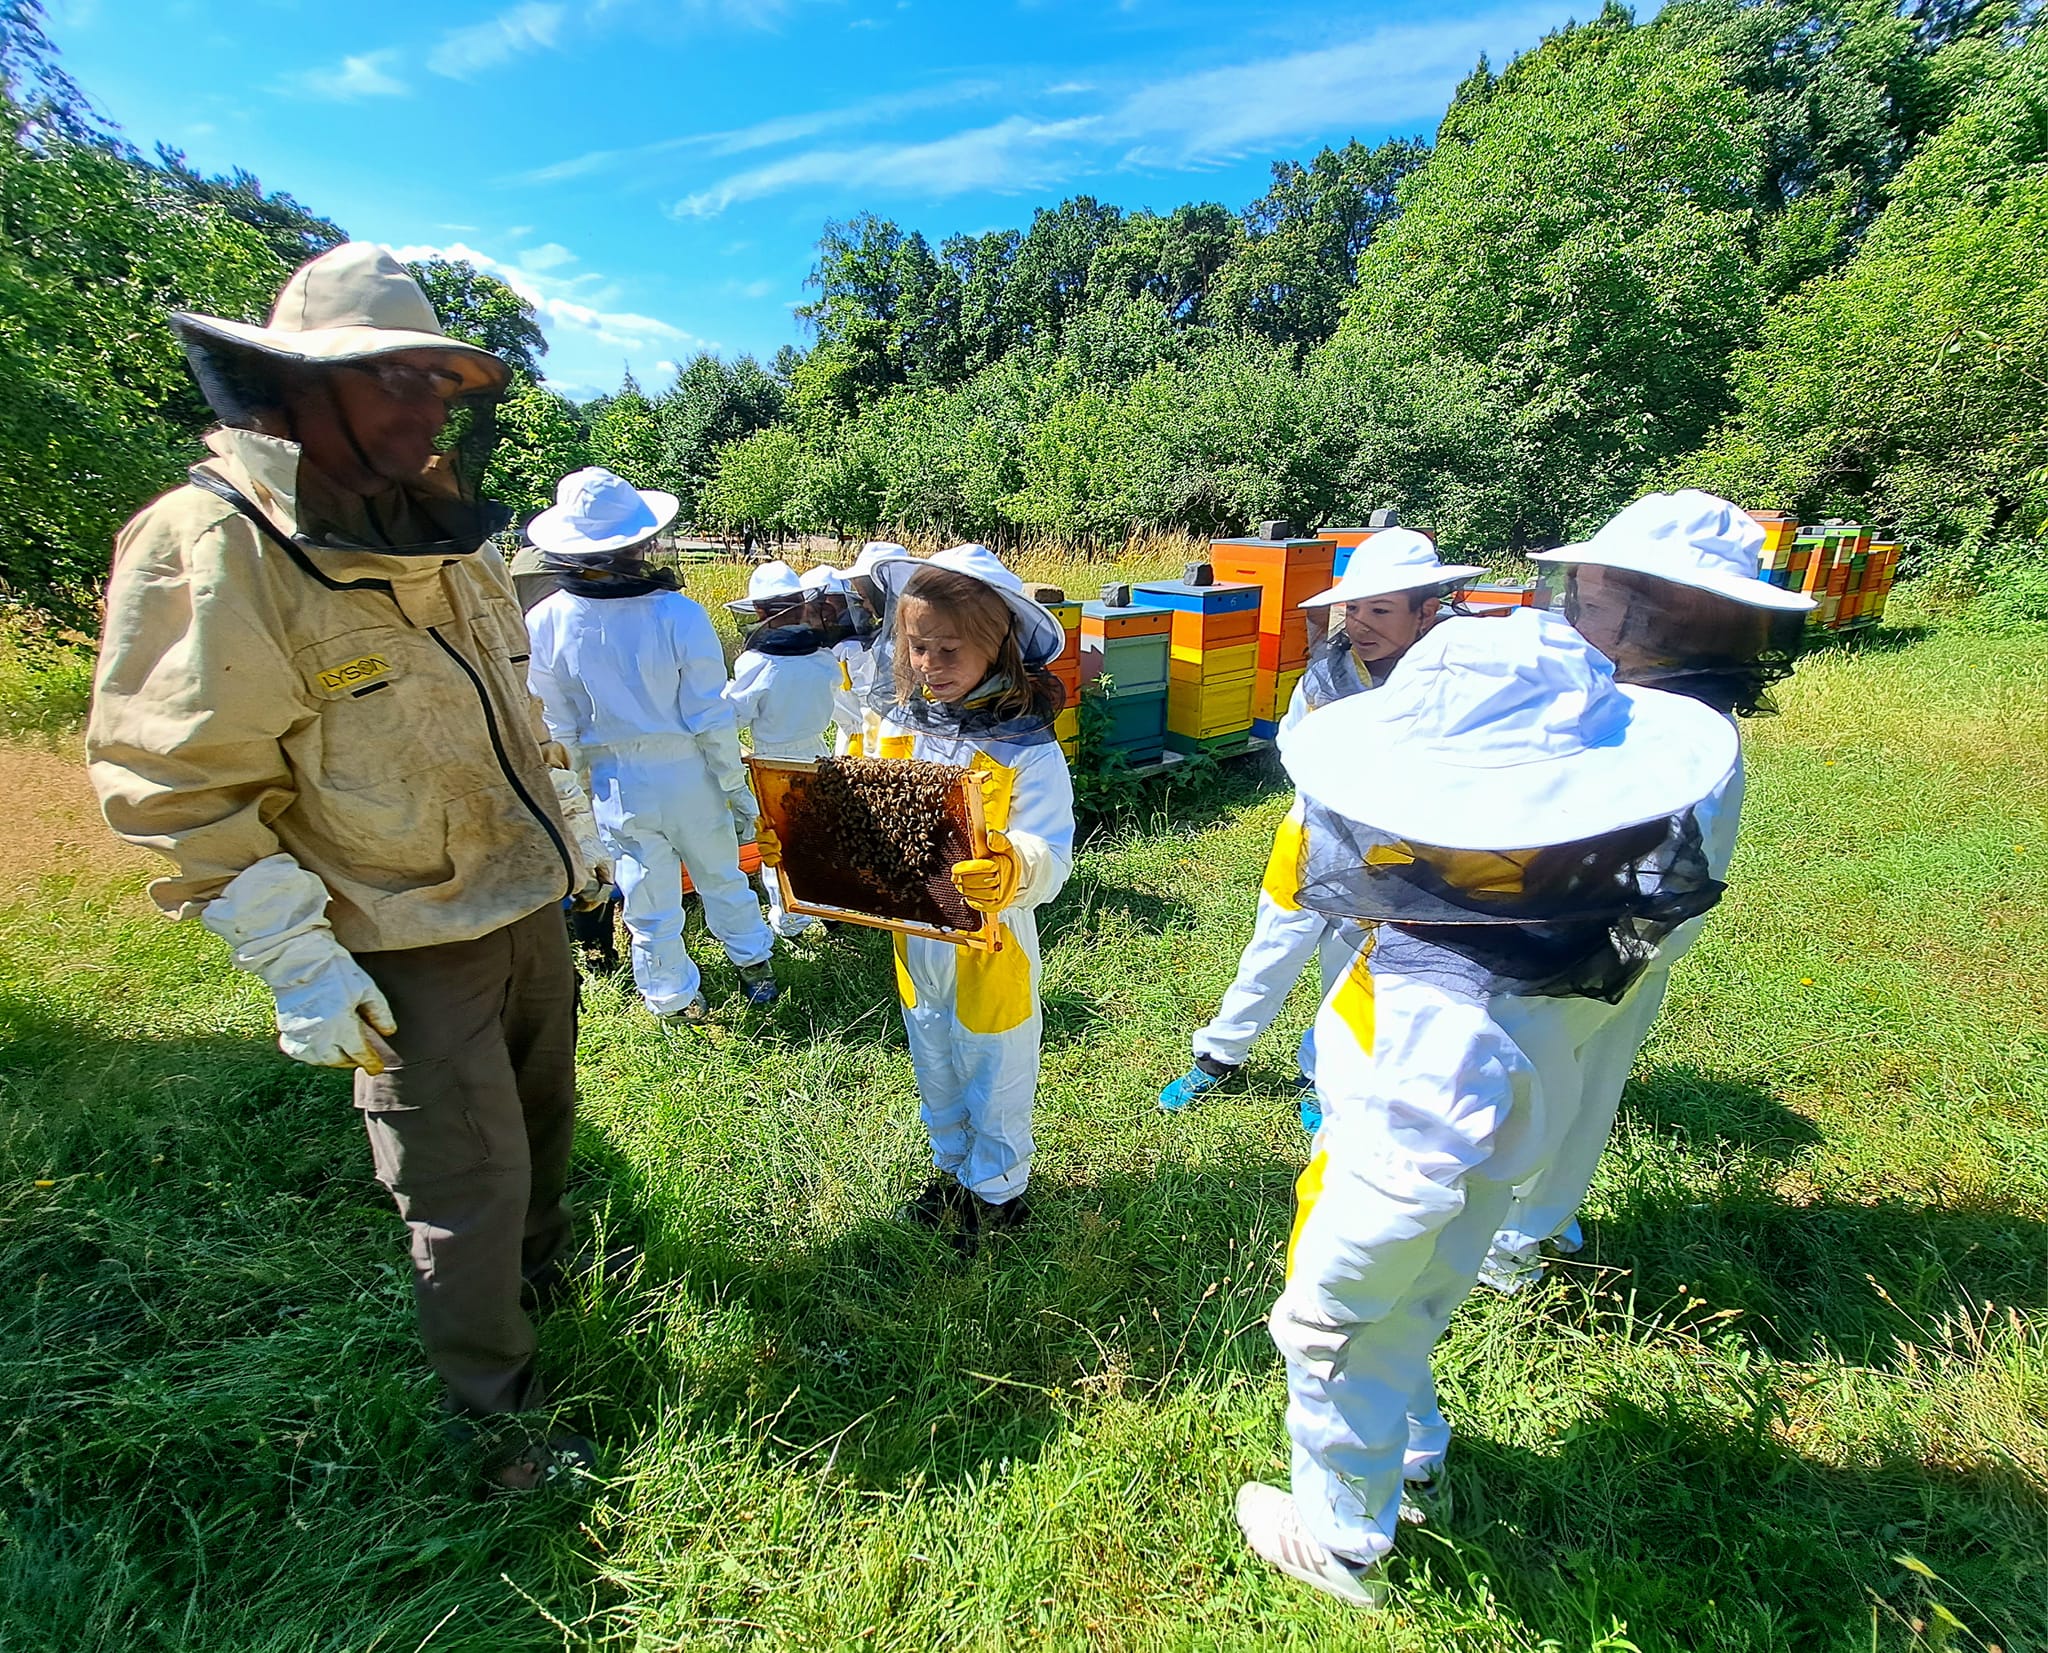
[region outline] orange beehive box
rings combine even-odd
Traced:
[[[1276,671],[1298,670],[1306,664],[1309,650],[1309,621],[1306,613],[1298,612],[1287,618],[1278,634],[1261,632],[1256,664],[1261,668]]]
[[[1195,660],[1212,651],[1242,644],[1255,644],[1259,633],[1260,617],[1257,611],[1247,609],[1231,613],[1211,614],[1178,610],[1172,611],[1170,652],[1175,660]]]
[[[1085,639],[1094,639],[1170,635],[1174,611],[1164,608],[1133,607],[1118,609],[1108,613],[1084,613],[1080,635]],[[1102,605],[1091,604],[1092,609]]]
[[[1335,543],[1319,539],[1268,541],[1245,539],[1212,540],[1210,558],[1217,580],[1259,585],[1261,589],[1260,630],[1278,633],[1284,621],[1302,601],[1331,587]]]

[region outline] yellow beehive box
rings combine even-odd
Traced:
[[[1250,727],[1257,674],[1249,672],[1234,677],[1193,681],[1171,681],[1168,686],[1167,727],[1172,733],[1201,738]]]
[[[1194,659],[1184,658],[1176,651],[1169,660],[1169,682],[1187,682],[1210,679],[1232,678],[1256,672],[1259,644],[1255,641],[1219,649],[1210,649]]]

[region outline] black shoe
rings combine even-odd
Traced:
[[[941,1175],[933,1178],[920,1193],[901,1208],[901,1215],[913,1224],[937,1231],[950,1226],[971,1227],[974,1219],[975,1198],[952,1177]]]
[[[1030,1216],[1030,1207],[1021,1194],[1008,1201],[998,1204],[975,1198],[975,1227],[978,1233],[985,1234],[1012,1231],[1024,1225]]]
[[[552,1260],[522,1280],[521,1307],[531,1314],[543,1314],[575,1296],[580,1283],[594,1275],[607,1284],[616,1284],[630,1274],[643,1255],[637,1247],[622,1247],[599,1258],[591,1247],[583,1246],[567,1259]]]
[[[765,961],[759,964],[739,967],[737,972],[745,998],[749,1004],[760,1007],[772,1004],[780,997],[780,990],[775,980],[772,964]]]

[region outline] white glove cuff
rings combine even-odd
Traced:
[[[289,855],[281,852],[258,861],[234,877],[219,896],[206,904],[199,915],[202,925],[229,943],[240,968],[261,970],[259,963],[245,962],[244,953],[260,961],[281,942],[314,929],[328,930],[325,914],[330,897],[326,885]]]

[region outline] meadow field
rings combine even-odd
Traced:
[[[845,929],[782,956],[783,1002],[750,1013],[721,958],[706,965],[714,1026],[665,1032],[618,979],[587,982],[576,1202],[594,1234],[645,1248],[638,1274],[555,1312],[542,1336],[565,1417],[604,1443],[602,1478],[520,1499],[480,1495],[436,1435],[433,1388],[415,1348],[401,1228],[375,1181],[344,1076],[292,1066],[272,1046],[268,998],[200,928],[157,919],[140,893],[150,863],[104,833],[63,728],[0,748],[11,817],[0,864],[0,1650],[410,1653],[530,1649],[1575,1649],[2048,1648],[2048,634],[1981,631],[1904,600],[1882,632],[1812,653],[1748,735],[1750,802],[1730,897],[1676,977],[1591,1198],[1586,1252],[1523,1297],[1472,1299],[1438,1353],[1457,1507],[1446,1525],[1403,1537],[1390,1609],[1362,1618],[1256,1563],[1230,1519],[1240,1481],[1286,1478],[1282,1371],[1264,1329],[1307,1142],[1294,1116],[1292,1042],[1313,1007],[1305,988],[1255,1053],[1247,1083],[1172,1119],[1153,1106],[1232,970],[1286,784],[1270,758],[1249,761],[1099,828],[1050,915],[1035,1221],[969,1260],[891,1215],[926,1169],[885,936]],[[726,568],[691,578],[708,600],[738,588]],[[1105,567],[1044,571],[1091,589]]]

